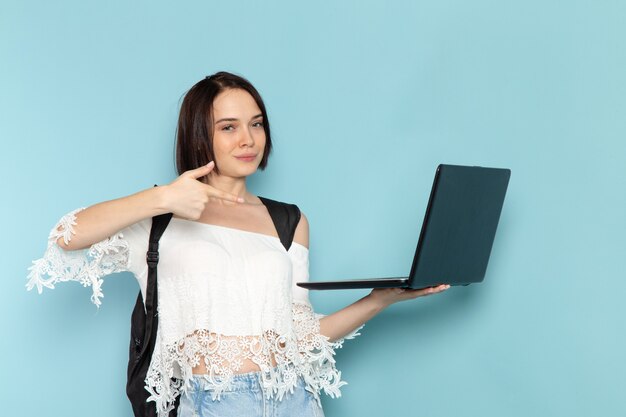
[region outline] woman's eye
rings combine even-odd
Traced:
[[[263,122],[261,121],[257,121],[259,122],[254,122],[253,125],[255,127],[263,127]]]
[[[223,126],[221,130],[228,131],[232,130],[233,128],[234,130],[234,126],[230,125],[226,125],[224,126]]]

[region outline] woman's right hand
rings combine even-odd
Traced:
[[[243,199],[233,194],[219,190],[198,180],[198,178],[208,175],[213,169],[215,165],[213,160],[209,164],[195,169],[186,171],[180,175],[177,179],[165,186],[166,190],[166,205],[170,212],[180,217],[191,220],[196,220],[200,218],[210,197],[220,198],[229,201],[237,203],[245,202]]]

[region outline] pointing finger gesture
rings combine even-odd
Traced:
[[[214,169],[215,164],[212,160],[209,164],[190,170],[184,172],[175,180],[167,185],[167,204],[171,212],[186,219],[197,220],[204,211],[210,197],[219,198],[227,201],[239,203],[244,202],[243,198],[237,196],[231,193],[219,190],[212,186],[201,182],[199,178],[206,176]]]

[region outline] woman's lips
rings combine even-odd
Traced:
[[[254,154],[253,156],[241,157],[235,157],[239,160],[247,162],[251,162],[255,160],[256,158],[256,156]]]

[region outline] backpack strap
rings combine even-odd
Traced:
[[[140,290],[131,318],[131,340],[130,344],[126,391],[136,417],[156,417],[156,408],[154,403],[148,403],[147,400],[150,394],[144,387],[146,377],[156,342],[156,338],[158,326],[158,313],[157,268],[159,257],[158,247],[160,238],[171,220],[173,213],[166,213],[153,217],[146,257],[148,266],[148,274],[145,298],[144,300]],[[169,417],[176,417],[176,409],[169,413]],[[176,408],[179,399],[176,399]]]
[[[148,344],[151,345],[150,351],[153,351],[154,343],[156,339],[156,331],[158,323],[157,312],[158,301],[157,280],[157,266],[159,259],[159,254],[158,250],[160,238],[171,220],[173,213],[165,213],[153,217],[148,250],[146,256],[148,267],[148,273],[145,304],[146,316],[146,335],[145,340],[150,342],[144,344],[144,351]]]
[[[281,241],[286,250],[289,250],[292,243],[296,228],[301,218],[301,212],[297,206],[297,205],[277,201],[259,196],[259,198],[268,210]]]

